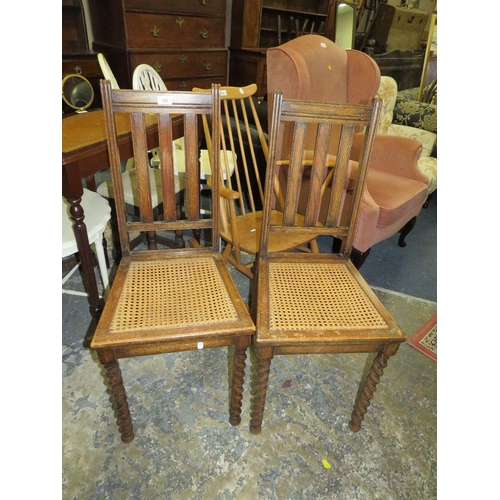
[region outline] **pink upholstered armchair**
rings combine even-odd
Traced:
[[[317,35],[304,35],[267,51],[267,86],[269,94],[276,89],[282,90],[286,99],[295,99],[358,104],[368,104],[377,93],[380,82],[380,71],[376,63],[367,55],[359,51],[343,49],[327,38]],[[418,215],[427,197],[428,179],[420,171],[417,163],[423,149],[419,141],[391,135],[378,134],[374,145],[351,259],[359,269],[373,245],[400,232],[399,245],[406,246],[404,239],[414,226]],[[359,156],[358,147],[361,143],[361,133],[354,143],[351,158],[355,161]],[[306,142],[312,150],[314,137],[306,137]],[[308,187],[308,177],[304,174],[303,183],[305,191]],[[346,204],[349,200],[349,189],[346,196]],[[284,136],[282,141],[286,142],[288,138]]]

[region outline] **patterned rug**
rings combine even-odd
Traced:
[[[421,326],[406,342],[409,344],[433,360],[437,361],[437,312],[432,317]]]

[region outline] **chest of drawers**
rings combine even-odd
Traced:
[[[212,83],[219,83],[223,85],[227,84],[227,63],[228,55],[225,47],[226,29],[226,0],[88,0],[94,38],[93,49],[105,55],[121,88],[131,88],[133,71],[137,65],[145,63],[154,67],[171,90],[191,90],[194,86],[207,87]]]

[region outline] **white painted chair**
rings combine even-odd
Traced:
[[[105,79],[110,81],[112,89],[118,89],[120,88],[114,75],[105,57],[102,53],[98,53],[97,57],[100,67]]]
[[[111,217],[111,209],[108,201],[98,194],[94,192],[84,189],[81,205],[84,211],[84,220],[87,230],[89,244],[94,245],[103,286],[103,292],[102,296],[106,296],[109,289],[109,281],[105,255],[102,241],[107,224]],[[75,254],[78,250],[73,228],[73,223],[70,217],[69,210],[69,204],[63,196],[62,198],[62,258]],[[63,286],[79,267],[79,263],[77,263],[70,272],[66,274],[62,281]],[[63,288],[62,293],[81,296],[87,296],[86,293]]]
[[[145,90],[161,92],[163,91],[167,91],[167,88],[161,77],[153,67],[147,64],[139,64],[135,69],[133,75],[132,81],[132,85],[134,90]]]

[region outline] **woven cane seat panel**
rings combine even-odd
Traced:
[[[366,295],[361,287],[343,263],[328,263],[306,264],[300,263],[269,263],[270,313],[269,331],[298,330],[345,330],[382,329],[390,328],[386,322]]]
[[[168,261],[138,262],[131,263],[110,329],[110,333],[127,332],[137,332],[176,327],[197,326],[225,322],[236,321],[238,316],[222,279],[212,258],[207,257],[198,259],[187,258]]]

